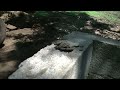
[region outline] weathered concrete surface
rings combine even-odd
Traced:
[[[89,72],[88,79],[120,79],[120,48],[119,46],[115,46],[99,42],[94,42],[93,47],[93,53],[91,62]]]
[[[74,32],[69,35],[69,40],[70,39],[77,37],[88,38],[94,40],[95,40],[93,44],[93,53],[91,63],[90,61],[89,73],[87,78],[90,79],[120,79],[120,41],[109,39],[104,38],[99,36],[87,34],[87,33],[78,32]],[[65,36],[64,39],[67,38],[68,38],[68,36]],[[97,41],[101,41],[102,42],[97,42]]]
[[[5,39],[6,35],[6,27],[4,22],[0,19],[0,46],[2,44]]]
[[[78,32],[79,31],[75,31],[70,34],[68,35],[70,36],[65,36],[64,39],[70,38],[68,39],[77,38],[75,37],[80,38],[82,38],[94,40],[98,41],[109,44],[114,45],[120,46],[120,41],[111,39],[110,38],[106,38],[96,35],[92,35],[88,33]]]
[[[92,57],[90,57],[92,53],[92,49],[91,45],[92,41],[88,39],[87,40],[79,38],[80,39],[76,38],[69,40],[69,42],[70,46],[74,46],[79,45],[79,47],[74,48],[74,50],[70,52],[66,52],[58,50],[55,49],[56,45],[53,44],[42,49],[37,53],[20,64],[18,70],[13,73],[13,74],[8,77],[8,79],[79,79],[77,78],[82,79],[86,78],[87,74],[89,74],[85,72],[88,72],[88,67],[86,67],[86,65],[89,66],[90,58]],[[83,46],[82,48],[80,47]]]

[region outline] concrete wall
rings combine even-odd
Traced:
[[[93,53],[91,62],[89,72],[88,79],[120,79],[120,48],[119,46],[115,46],[99,42],[95,41],[93,45]]]

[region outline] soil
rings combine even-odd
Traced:
[[[7,79],[9,75],[13,73],[18,67],[19,64],[24,60],[30,57],[39,51],[39,50],[47,45],[51,44],[52,41],[50,41],[54,39],[52,38],[47,37],[47,36],[44,35],[44,38],[42,34],[44,34],[42,31],[43,30],[39,27],[38,29],[38,26],[33,28],[32,26],[36,26],[34,24],[28,25],[26,24],[29,24],[24,21],[25,20],[24,18],[20,18],[16,21],[17,20],[13,20],[10,22],[6,22],[7,31],[7,35],[5,40],[3,44],[3,45],[0,46],[1,47],[0,50],[0,79]],[[21,24],[20,26],[18,26],[15,24],[10,24],[12,23],[15,22]],[[39,32],[38,31],[36,35],[36,33],[37,29]],[[23,21],[22,25],[21,23],[21,21]],[[48,40],[48,39],[49,38],[49,41]],[[39,37],[41,38],[38,38]]]
[[[37,51],[35,49],[37,48],[34,48],[32,46],[32,42],[30,45],[22,43],[19,39],[15,39],[15,36],[14,35],[18,36],[16,35],[20,34],[23,35],[23,33],[27,35],[30,34],[32,34],[32,30],[28,29],[30,28],[26,29],[27,28],[19,30],[11,31],[7,32],[7,37],[4,42],[4,44],[0,50],[0,79],[7,79],[8,75],[9,75],[16,70],[20,62],[24,60],[32,55]],[[34,52],[30,51],[32,50],[31,48],[33,48],[33,51],[34,49]],[[20,48],[21,47],[23,48]]]

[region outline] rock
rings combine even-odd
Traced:
[[[22,36],[28,35],[32,35],[33,34],[33,30],[30,28],[22,28],[24,29],[19,29],[8,32],[7,31],[7,36],[11,37],[9,36],[13,37],[17,37],[18,36],[19,38],[19,35],[24,35]]]
[[[110,30],[116,32],[120,32],[120,26],[118,25],[115,26],[110,28]]]
[[[100,29],[96,29],[98,30],[95,30],[95,34],[101,35],[99,34],[101,34],[101,30]]]
[[[86,78],[88,70],[88,68],[91,58],[92,47],[91,46],[92,41],[86,40],[88,39],[78,38],[77,37],[71,40],[67,40],[69,46],[83,46],[81,51],[81,48],[77,47],[74,48],[73,51],[69,52],[61,52],[60,50],[56,50],[55,48],[57,44],[56,45],[54,44],[48,46],[42,49],[35,54],[31,57],[22,62],[19,66],[18,70],[17,70],[7,78],[10,79],[79,79],[77,78],[81,79]],[[67,42],[63,40],[62,40],[61,42]]]
[[[86,25],[90,26],[92,22],[91,21],[87,21],[86,24]]]
[[[6,35],[6,28],[5,24],[2,20],[1,18],[0,20],[0,45],[4,42]]]
[[[55,47],[55,48],[61,51],[69,52],[73,51],[75,47],[79,47],[79,44],[76,44],[71,42],[67,40],[59,40],[53,43],[58,46]]]
[[[83,30],[84,29],[90,30],[94,28],[91,26],[84,26]]]
[[[89,79],[119,79],[120,77],[120,61],[119,63],[120,58],[119,53],[120,55],[120,47],[107,44],[99,42],[94,42],[94,46],[92,58],[91,63],[89,70],[88,80]]]
[[[9,24],[5,27],[8,29],[13,30],[17,29],[17,27]]]
[[[27,15],[28,15],[28,13],[21,11],[8,11],[8,13],[10,13],[16,16],[17,18],[20,14]]]
[[[56,43],[46,47],[42,49],[35,54],[31,57],[24,61],[20,64],[18,70],[16,70],[13,74],[8,77],[8,79],[83,79],[88,73],[88,69],[89,69],[89,73],[88,78],[93,79],[114,79],[119,79],[120,77],[120,73],[119,66],[120,68],[119,55],[120,47],[111,45],[108,45],[115,43],[115,41],[111,41],[108,39],[104,39],[97,36],[93,37],[94,36],[85,33],[81,33],[75,32],[70,35],[65,36],[65,37],[63,38],[68,40],[64,40],[56,42]],[[77,47],[72,51],[68,53],[69,52],[61,52],[60,50],[56,50],[55,47],[61,43],[67,42],[65,41],[69,41],[69,46],[75,46],[79,45],[79,47]],[[103,41],[101,42],[94,42],[94,47],[93,56],[92,53],[92,41],[88,40],[91,39],[99,41]],[[84,46],[82,50],[80,52],[79,48],[80,46]],[[114,45],[119,45],[119,42]],[[106,44],[106,42],[108,43],[110,44]],[[91,57],[92,55],[92,59],[91,61]],[[89,64],[91,64],[90,67],[89,66]]]
[[[28,13],[21,11],[0,11],[0,18],[6,22],[10,20],[11,18],[15,17],[19,17],[21,15],[28,16]]]
[[[9,20],[9,14],[7,13],[5,13],[1,16],[0,17],[1,19],[6,22],[7,21]]]
[[[64,36],[64,39],[69,38],[69,40],[73,40],[73,38],[77,38],[75,37],[79,38],[79,41],[81,38],[88,39],[98,41],[108,44],[120,46],[120,41],[114,40],[109,38],[105,38],[101,36],[95,35],[93,35],[86,33],[75,31],[71,33],[70,32],[69,36]],[[116,34],[118,34],[117,32]],[[108,32],[108,31],[107,30],[107,32]],[[76,42],[76,41],[75,40],[75,42]],[[87,43],[87,42],[86,41],[86,43]],[[82,44],[82,43],[81,42],[81,44]]]

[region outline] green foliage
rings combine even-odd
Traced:
[[[90,25],[101,30],[105,29],[109,30],[109,25],[120,24],[120,12],[118,11],[38,11],[33,15],[38,19],[35,21],[39,21],[42,26],[47,25],[47,26],[51,26],[58,30],[67,32],[76,31],[76,30],[79,31],[85,26],[87,21],[91,21],[93,23]],[[100,21],[102,22],[99,22]]]
[[[120,23],[120,12],[118,11],[60,11],[62,12],[54,11],[37,11],[35,14],[36,17],[58,17],[59,15],[59,19],[61,16],[61,18],[65,16],[63,15],[67,15],[68,17],[71,16],[72,17],[79,16],[80,13],[85,13],[90,16],[96,19],[104,19],[102,20],[106,22],[104,23],[109,23],[113,24],[116,23]]]
[[[38,17],[48,17],[49,15],[50,14],[46,11],[36,11],[35,15],[33,16]]]
[[[118,11],[81,11],[97,19],[102,19],[105,23],[116,24],[120,24],[120,12]]]

